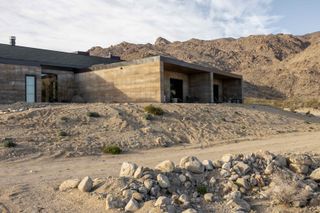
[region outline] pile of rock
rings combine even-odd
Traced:
[[[240,154],[236,155],[227,154],[217,161],[205,160],[201,162],[198,158],[191,156],[185,157],[181,159],[179,165],[175,165],[174,162],[167,160],[160,163],[153,169],[147,168],[128,162],[123,163],[120,170],[120,179],[125,184],[121,189],[109,191],[105,186],[106,209],[117,209],[132,212],[136,211],[148,203],[152,202],[153,208],[158,208],[165,212],[200,212],[211,211],[219,206],[230,211],[241,212],[249,212],[251,209],[250,201],[260,199],[271,199],[271,196],[267,193],[270,188],[275,186],[272,183],[274,177],[285,176],[308,192],[308,197],[300,202],[284,203],[286,204],[301,207],[320,204],[320,194],[319,190],[320,172],[319,164],[309,155],[304,154],[300,155],[290,155],[286,156],[273,154],[269,152],[260,152],[244,155]],[[77,187],[84,192],[92,191],[93,182],[88,176],[81,181],[79,180],[68,180],[62,183],[60,187],[61,191]],[[288,191],[287,196],[291,195]]]

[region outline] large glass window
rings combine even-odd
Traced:
[[[34,76],[26,76],[26,102],[28,103],[32,103],[36,102],[36,77]]]

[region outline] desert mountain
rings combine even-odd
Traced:
[[[214,40],[203,40],[193,39],[182,42],[179,41],[171,42],[164,38],[158,38],[154,44],[135,44],[124,42],[117,45],[106,48],[98,47],[94,47],[89,50],[91,55],[107,57],[111,52],[114,55],[118,55],[125,60],[129,60],[158,55],[163,55],[206,66],[213,66],[225,71],[243,74],[245,82],[244,89],[246,97],[275,98],[294,98],[296,97],[305,99],[320,98],[320,31],[302,36],[295,36],[286,34],[268,35],[257,35],[245,37],[237,39],[230,38],[226,38]]]

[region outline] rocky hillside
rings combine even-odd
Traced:
[[[206,66],[213,66],[225,71],[239,73],[243,75],[246,82],[245,87],[245,94],[247,97],[284,98],[292,98],[296,97],[306,99],[320,99],[320,31],[302,36],[297,36],[281,34],[275,35],[257,35],[236,39],[228,38],[213,40],[203,40],[193,39],[182,42],[179,41],[171,42],[163,38],[158,38],[154,44],[133,44],[125,42],[107,48],[95,47],[89,50],[91,55],[102,56],[106,56],[110,53],[121,56],[122,59],[129,60],[158,55],[164,55],[174,57],[182,60],[199,64]]]

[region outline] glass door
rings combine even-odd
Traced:
[[[34,76],[26,76],[26,102],[28,103],[32,103],[36,102],[36,77]]]

